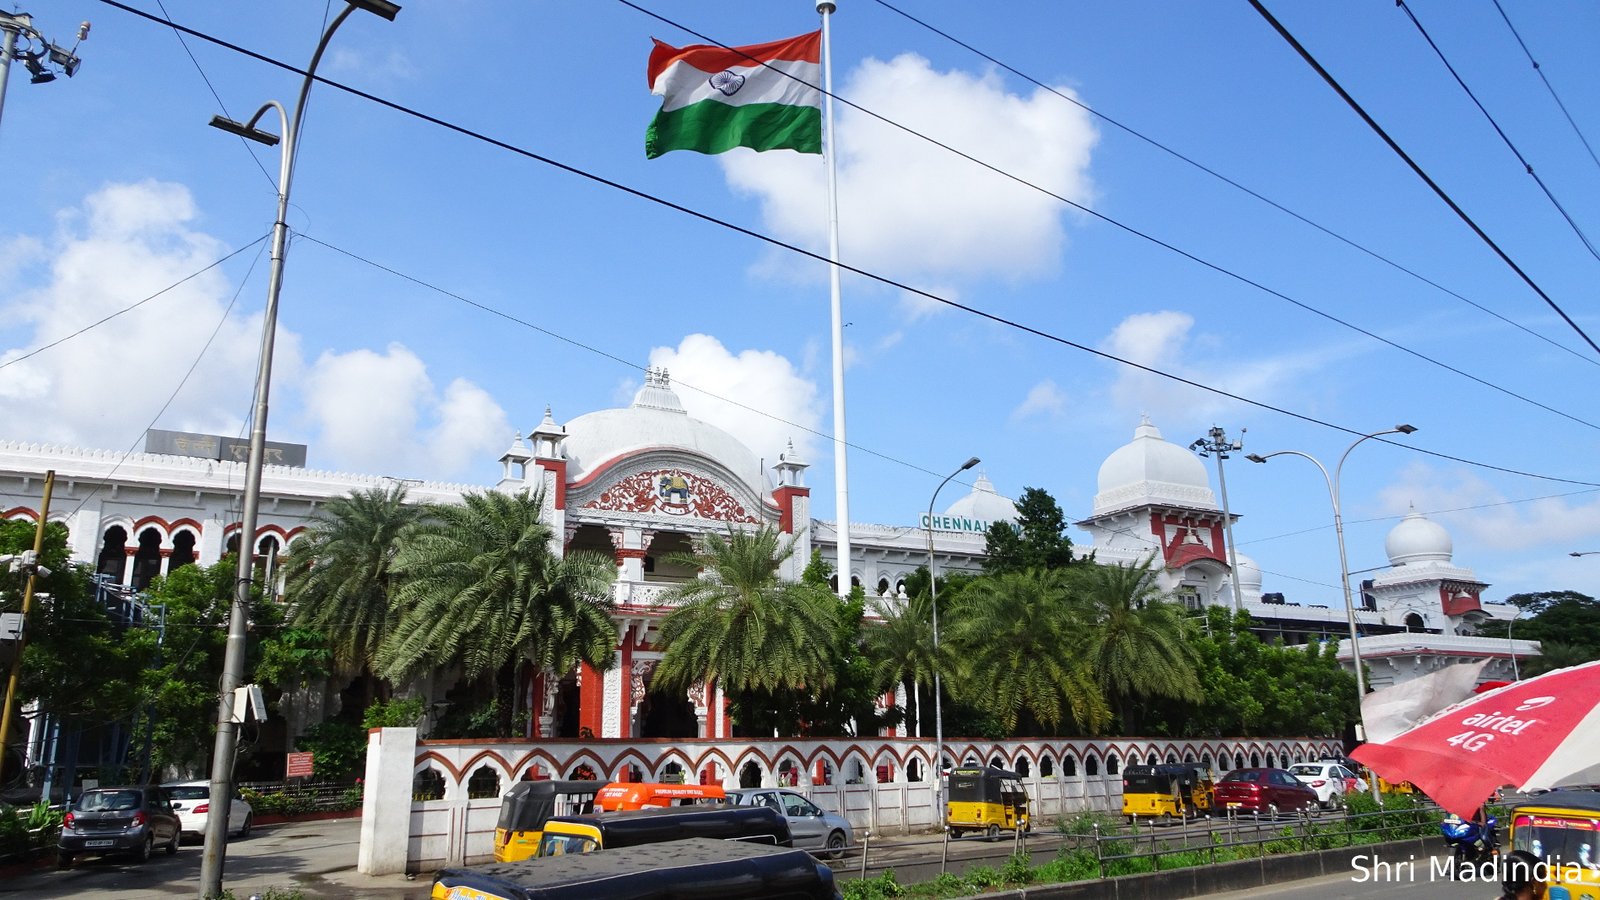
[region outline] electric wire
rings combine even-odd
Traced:
[[[1247,0],[1251,5],[1301,57],[1380,138],[1500,259],[1580,336],[1599,355],[1600,346],[1535,282],[1398,144],[1287,29],[1265,7],[1260,0]]]
[[[174,27],[173,33],[192,63],[220,108],[230,119],[234,118],[184,38],[183,33]],[[239,135],[238,140],[247,151],[258,168],[271,184],[275,184],[272,176],[262,163],[250,141]],[[163,0],[156,0],[158,6],[168,19],[173,18],[166,9]]]
[[[260,238],[245,247],[259,244],[257,255],[253,258],[250,268],[234,293],[215,326],[184,374],[146,426],[127,449],[119,454],[115,462],[103,477],[86,482],[92,485],[79,500],[68,516],[74,515],[79,511],[108,484],[124,462],[133,454],[140,441],[170,407],[184,388],[209,349],[237,303],[239,296],[265,249],[264,238]]]
[[[1594,163],[1600,168],[1600,160],[1590,143],[1545,75],[1541,66],[1533,56],[1527,45],[1498,0],[1491,0],[1530,63],[1544,84],[1548,92]]]
[[[899,131],[944,150],[1013,182],[1059,201],[1117,229],[1176,254],[1214,272],[1239,282],[1427,363],[1519,400],[1593,429],[1600,430],[1599,425],[1552,407],[1414,350],[1211,261],[1036,184],[844,98],[808,83],[790,73],[756,60],[763,66],[826,94],[836,101]],[[727,45],[677,22],[645,9],[629,0],[616,0],[622,4],[723,49],[740,52],[739,48]]]
[[[1108,361],[1238,402],[1357,437],[1368,436],[1365,431],[1341,425],[1241,395],[1094,348],[1026,324],[955,301],[846,263],[834,263],[823,255],[589,171],[313,73],[313,80],[389,109],[663,207],[805,257],[831,265],[876,282]],[[307,76],[304,70],[232,43],[158,17],[115,0],[99,0],[105,4],[157,23],[170,26],[273,66]],[[1561,483],[1600,487],[1599,483],[1539,474],[1482,462],[1380,438],[1374,440],[1428,456],[1501,473]],[[1255,283],[1137,231],[1080,205],[1085,212],[1246,283]],[[994,172],[1014,178],[996,168]],[[883,120],[897,128],[905,127]],[[974,159],[978,164],[994,168]]]
[[[1048,190],[837,96],[836,100],[901,131],[932,144],[1017,183],[1054,198],[1108,224],[1208,268],[1444,370],[1449,371],[1483,386],[1598,431],[1600,426],[1432,358],[1316,308]],[[666,207],[832,265],[831,259],[604,177],[404,105],[318,75],[309,75],[313,80],[409,116]],[[304,70],[216,37],[157,17],[115,0],[99,0],[105,4],[188,33],[279,68],[307,76]],[[840,262],[837,267],[975,314],[981,311],[894,282]],[[625,0],[617,1],[707,41],[711,39]],[[1126,364],[1132,364],[1096,351],[1089,351]]]
[[[1397,0],[1397,5],[1406,15],[1463,91],[1488,121],[1493,129],[1575,233],[1583,244],[1596,259],[1600,259],[1600,253],[1583,230],[1534,169],[1497,121],[1467,84],[1404,0]]]
[[[62,337],[28,351],[16,357],[0,362],[0,370],[21,362],[86,333],[153,300],[227,261],[245,250],[266,240],[264,235],[177,281],[148,296]]]
[[[1392,268],[1578,359],[1600,367],[1600,359],[1585,355],[1559,342],[1469,298],[1376,251],[1305,216],[1183,153],[1084,103],[1078,99],[1018,69],[965,41],[883,0],[874,0],[877,4],[1037,87],[1054,95],[1113,127],[1259,201]]]

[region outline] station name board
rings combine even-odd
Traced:
[[[984,534],[989,530],[991,523],[986,520],[955,516],[930,516],[924,513],[921,517],[920,527],[926,529]]]

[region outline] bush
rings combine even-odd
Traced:
[[[1024,852],[1016,852],[1003,865],[1000,871],[1000,875],[1003,883],[1009,886],[1017,886],[1029,884],[1034,880],[1034,874],[1029,855]]]
[[[845,900],[882,900],[902,896],[905,892],[898,883],[892,870],[887,870],[875,878],[845,882],[841,892]]]
[[[366,729],[347,722],[325,721],[312,726],[295,742],[299,749],[312,752],[316,777],[335,780],[348,778],[364,768],[368,739]]]
[[[362,725],[364,729],[387,727],[416,727],[421,720],[425,710],[425,702],[422,696],[374,703],[363,714]]]

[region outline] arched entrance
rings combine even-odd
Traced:
[[[694,706],[682,692],[652,691],[647,692],[638,709],[635,734],[640,738],[699,738],[699,725]]]

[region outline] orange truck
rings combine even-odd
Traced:
[[[719,785],[660,783],[619,783],[609,783],[598,791],[595,797],[595,807],[601,811],[637,810],[648,808],[703,804],[716,804],[726,802],[725,790]]]

